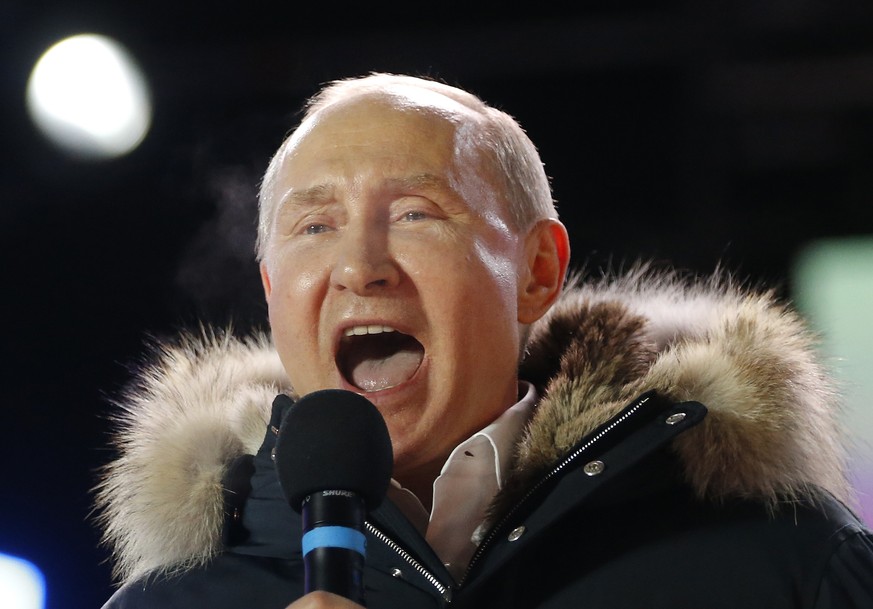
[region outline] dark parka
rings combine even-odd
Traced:
[[[454,581],[425,542],[389,499],[367,518],[367,607],[419,607],[724,609],[873,609],[873,536],[851,512],[853,498],[846,482],[834,388],[816,358],[814,341],[799,317],[768,294],[742,289],[723,277],[693,282],[640,269],[623,276],[572,284],[547,317],[534,326],[520,376],[536,385],[542,398],[517,448],[510,474],[490,507],[489,530],[462,581]],[[241,341],[224,334],[209,333],[159,347],[158,357],[141,371],[137,384],[119,403],[118,458],[108,465],[96,493],[101,525],[113,550],[120,587],[105,609],[282,609],[302,594],[301,524],[282,496],[270,455],[279,421],[291,401],[273,396],[293,393],[267,336]]]

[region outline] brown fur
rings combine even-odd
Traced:
[[[577,441],[619,411],[641,392],[654,389],[673,399],[702,401],[711,412],[704,421],[674,442],[688,480],[701,498],[754,497],[770,505],[813,495],[821,488],[852,504],[843,466],[836,393],[817,357],[815,340],[800,317],[769,293],[740,289],[725,274],[698,281],[640,266],[624,274],[587,282],[574,279],[548,316],[533,326],[521,376],[537,385],[542,398],[519,444],[513,468],[495,503],[493,514],[508,508],[530,484]],[[119,458],[107,466],[97,490],[97,507],[106,543],[113,547],[118,578],[128,580],[151,570],[175,570],[206,560],[219,548],[222,504],[220,480],[228,461],[240,453],[255,453],[263,434],[273,396],[280,391],[290,392],[284,371],[266,335],[242,342],[224,333],[205,332],[159,348],[155,360],[141,372],[137,385],[119,402],[117,445]]]

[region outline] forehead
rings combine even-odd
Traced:
[[[394,85],[377,89],[363,90],[336,97],[314,112],[307,115],[307,122],[314,126],[333,119],[369,113],[386,120],[392,117],[416,117],[436,123],[442,123],[455,125],[477,123],[480,116],[479,112],[451,97],[427,88],[407,85]]]
[[[505,212],[500,182],[495,176],[489,153],[481,147],[482,114],[458,102],[438,94],[412,96],[375,94],[360,95],[332,103],[308,116],[288,139],[272,161],[262,187],[261,227],[269,233],[280,210],[291,200],[297,200],[309,193],[320,193],[316,199],[321,200],[378,192],[393,192],[391,185],[415,183],[419,176],[427,176],[430,184],[441,185],[428,191],[477,209],[480,214],[497,217]]]
[[[287,173],[297,167],[329,162],[333,159],[344,158],[362,162],[368,159],[380,163],[449,163],[461,159],[470,160],[477,152],[469,133],[478,127],[478,117],[475,112],[455,101],[430,91],[416,92],[416,96],[379,93],[358,96],[333,103],[308,117],[286,142],[280,155],[280,172]]]

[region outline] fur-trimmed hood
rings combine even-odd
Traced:
[[[520,443],[512,471],[495,504],[510,505],[522,490],[585,435],[610,418],[641,393],[653,389],[676,401],[696,400],[708,407],[706,420],[674,441],[688,481],[701,497],[717,500],[735,496],[756,498],[768,504],[812,495],[823,489],[852,504],[844,470],[836,391],[817,358],[815,338],[798,314],[777,300],[773,292],[757,292],[737,285],[724,275],[692,280],[640,266],[627,274],[584,282],[574,278],[549,314],[533,326],[520,376],[536,384],[542,398]],[[219,548],[223,518],[222,477],[228,462],[243,453],[254,454],[262,441],[275,394],[294,393],[267,334],[239,340],[229,333],[207,330],[172,343],[156,345],[154,356],[137,376],[135,384],[115,404],[117,459],[106,466],[96,490],[97,517],[113,553],[117,578],[127,581],[155,569],[176,569],[205,560]]]

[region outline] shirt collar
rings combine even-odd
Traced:
[[[472,444],[483,439],[489,443],[493,452],[493,468],[497,480],[498,488],[502,487],[514,448],[520,434],[528,420],[537,399],[537,394],[533,385],[526,381],[519,381],[519,390],[520,400],[501,414],[497,419],[462,443],[453,450],[443,467],[440,475],[447,473],[455,459]]]

